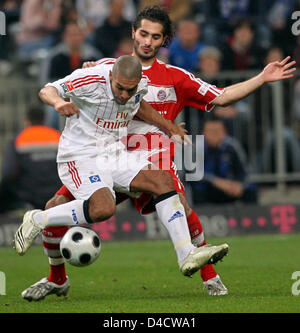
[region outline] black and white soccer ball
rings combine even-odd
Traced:
[[[99,256],[101,249],[101,242],[99,237],[96,232],[90,229],[83,227],[71,227],[65,234],[62,239],[60,243],[60,250],[61,254],[68,263],[74,266],[80,267],[89,265],[93,263]]]

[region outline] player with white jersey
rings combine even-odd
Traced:
[[[162,117],[142,99],[147,92],[147,83],[142,77],[142,66],[136,58],[129,56],[122,56],[111,64],[102,64],[94,68],[77,70],[67,77],[47,85],[40,92],[41,99],[62,114],[69,115],[59,144],[57,160],[60,179],[76,199],[68,203],[45,210],[32,210],[25,213],[22,223],[15,234],[14,241],[17,253],[24,255],[40,232],[46,227],[59,225],[66,226],[81,224],[88,224],[109,219],[115,212],[115,196],[114,187],[122,190],[148,192],[155,196],[155,207],[160,219],[168,231],[176,252],[180,270],[183,275],[190,276],[209,262],[216,263],[228,253],[228,244],[196,248],[191,242],[184,209],[174,188],[172,180],[168,173],[157,168],[137,151],[127,151],[121,140],[120,131],[128,125],[135,114],[143,119],[161,127],[168,131],[182,133],[181,128]],[[125,161],[123,168],[110,164],[109,157],[114,152],[116,160]]]
[[[288,62],[289,57],[280,62],[269,63],[259,75],[251,79],[226,88],[218,88],[205,82],[186,71],[176,67],[162,63],[156,57],[158,51],[172,36],[172,25],[168,13],[158,6],[147,7],[139,13],[133,23],[132,36],[134,44],[133,56],[138,58],[143,66],[143,72],[148,78],[148,92],[145,98],[149,103],[167,119],[173,121],[186,105],[205,111],[211,111],[215,105],[225,106],[244,98],[265,83],[292,77],[292,73],[296,68],[291,68],[296,62]],[[169,139],[156,128],[136,119],[128,126],[131,133],[128,141],[129,145],[128,149],[134,149],[133,140],[144,142],[146,140],[138,140],[135,135],[140,134],[148,140],[146,149],[151,149],[151,143],[158,142],[161,146],[165,141],[169,150],[151,157],[151,161],[159,166],[166,160],[170,164],[168,172],[172,175],[176,190],[179,194],[181,202],[185,208],[190,234],[194,245],[201,246],[206,244],[201,224],[198,216],[189,205],[185,197],[184,188],[176,172],[176,167],[172,161],[174,154],[173,145],[168,143]],[[59,241],[66,230],[50,228],[44,230],[44,249],[49,258],[50,266],[50,274],[47,280],[54,282],[57,287],[67,279],[63,262],[59,252]],[[210,295],[222,295],[227,294],[227,290],[212,265],[206,265],[201,270],[201,275],[205,287]],[[145,193],[136,199],[132,199],[138,211],[145,214],[154,210],[152,195]],[[54,206],[73,199],[69,191],[63,186],[48,203],[48,207]],[[86,63],[86,66],[96,66],[97,62]],[[117,202],[125,197],[117,194]],[[98,62],[110,62],[109,58]],[[53,239],[57,240],[54,251]],[[156,136],[160,139],[153,140]]]

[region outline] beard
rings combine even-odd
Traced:
[[[148,60],[156,57],[157,54],[160,48],[160,46],[155,49],[152,49],[152,52],[150,54],[146,54],[142,53],[139,49],[140,47],[140,43],[136,40],[134,40],[134,44],[133,45],[135,53],[140,59],[144,60]]]

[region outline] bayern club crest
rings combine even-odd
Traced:
[[[164,101],[166,98],[166,92],[163,90],[159,90],[157,94],[157,98],[161,101]]]

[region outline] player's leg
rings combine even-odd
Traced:
[[[59,248],[61,239],[69,228],[68,226],[53,226],[44,229],[42,233],[43,246],[45,254],[48,256],[50,267],[50,272],[48,277],[43,278],[26,289],[21,294],[23,298],[29,301],[39,301],[52,294],[56,294],[58,296],[67,294],[70,287],[70,282],[68,277],[66,274],[65,263],[64,259],[61,255]],[[66,203],[75,199],[68,189],[63,185],[52,198],[47,203],[45,207],[47,209]],[[129,198],[125,193],[116,193],[116,204],[120,203]]]
[[[152,164],[149,171],[149,164],[146,169],[140,170],[130,183],[130,187],[131,191],[138,191],[149,192],[153,194],[155,198],[155,205],[158,216],[168,231],[176,251],[180,268],[184,275],[191,275],[209,262],[213,263],[221,259],[228,251],[228,245],[224,244],[219,247],[205,248],[197,248],[192,244],[187,224],[185,212],[178,195],[175,189],[171,175],[165,171],[155,168],[153,171],[153,166]]]
[[[174,189],[173,182],[171,176],[162,170],[141,170],[132,181],[130,185],[132,191],[138,191],[149,192],[155,195],[157,213],[167,229],[173,242],[178,257],[178,261],[182,261],[189,253],[193,248],[190,238],[185,218],[186,219],[183,206],[181,204],[178,196]],[[169,223],[167,222],[172,219],[173,223]]]
[[[95,161],[91,160],[78,161],[76,164],[76,180],[73,175],[69,170],[67,163],[63,163],[59,165],[59,172],[62,180],[77,198],[76,200],[54,207],[44,211],[36,210],[30,211],[25,214],[22,224],[15,234],[15,243],[16,251],[21,255],[25,253],[42,229],[51,226],[61,226],[83,224],[91,223],[108,219],[115,213],[115,204],[113,186],[113,182],[110,173],[104,173],[99,176],[99,171]]]
[[[202,226],[199,218],[197,213],[190,207],[187,201],[186,197],[183,192],[178,192],[180,200],[184,207],[186,212],[188,225],[192,241],[193,244],[198,247],[204,246],[207,244],[205,238]],[[221,279],[217,272],[212,264],[209,264],[202,267],[200,271],[200,274],[208,294],[213,295],[218,295],[220,296],[228,294],[228,290],[221,280]]]
[[[50,266],[50,271],[48,277],[43,278],[24,290],[21,294],[23,298],[29,301],[38,301],[43,299],[47,296],[52,294],[61,295],[66,295],[70,287],[70,283],[66,273],[64,259],[60,252],[60,241],[69,228],[68,226],[53,226],[44,229],[42,232],[42,239],[44,251],[48,258]],[[63,204],[75,199],[65,186],[62,186],[52,198],[48,200],[44,209],[48,209]]]

